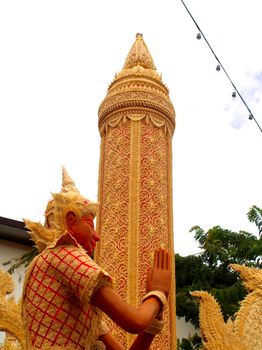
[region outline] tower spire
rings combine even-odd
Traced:
[[[134,44],[132,46],[127,56],[126,60],[124,64],[123,69],[129,69],[139,65],[147,69],[148,69],[156,70],[152,57],[143,39],[143,35],[141,33],[137,33],[136,36],[136,40]]]

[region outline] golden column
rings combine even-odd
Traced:
[[[114,277],[116,290],[125,299],[134,306],[140,304],[145,292],[145,284],[148,266],[152,261],[152,253],[154,249],[163,246],[174,252],[172,206],[172,137],[175,126],[175,112],[169,97],[168,89],[162,82],[161,77],[157,72],[151,56],[141,34],[137,34],[136,39],[127,57],[122,71],[116,75],[114,80],[109,87],[107,95],[101,104],[99,110],[99,129],[101,137],[101,145],[99,179],[99,202],[100,206],[97,224],[97,228],[101,238],[96,255],[98,263],[102,266]],[[166,323],[163,331],[154,341],[152,349],[171,350],[176,349],[175,319],[175,278],[173,277],[172,289],[169,300],[169,310],[165,316]],[[129,346],[134,336],[127,334],[114,326],[114,333],[125,346]]]

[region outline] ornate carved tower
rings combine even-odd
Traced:
[[[172,213],[172,137],[175,126],[175,112],[169,97],[168,89],[162,82],[161,77],[157,72],[151,56],[141,34],[137,34],[136,39],[127,57],[122,71],[116,75],[114,80],[108,89],[107,95],[101,104],[99,110],[99,129],[101,137],[100,171],[99,176],[99,199],[100,207],[97,224],[97,228],[101,238],[101,242],[97,251],[97,260],[115,279],[117,292],[130,303],[135,306],[139,304],[145,294],[145,283],[148,265],[152,260],[152,253],[154,249],[162,245],[174,252]],[[168,312],[165,316],[166,322],[163,332],[154,341],[152,349],[171,350],[176,349],[175,323],[176,322],[174,286],[170,296],[170,307]],[[126,346],[131,344],[132,336],[114,327],[116,335]],[[175,280],[171,285],[175,286]]]

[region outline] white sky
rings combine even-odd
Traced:
[[[232,87],[222,71],[216,72],[217,63],[204,41],[196,39],[197,29],[179,0],[134,0],[130,2],[113,0],[87,1],[47,1],[0,1],[0,148],[1,154],[0,189],[0,216],[20,220],[24,217],[42,221],[42,215],[51,191],[59,191],[61,183],[61,164],[65,165],[82,193],[96,201],[100,138],[97,125],[97,110],[115,73],[120,71],[137,32],[142,33],[156,65],[170,91],[170,96],[176,110],[177,126],[173,140],[173,171],[175,250],[182,255],[196,252],[198,247],[188,229],[197,224],[205,229],[217,225],[237,231],[243,229],[256,233],[255,226],[248,223],[246,213],[252,204],[261,206],[261,183],[262,173],[261,156],[262,134],[253,121],[248,121],[248,113],[238,98],[232,99]],[[186,3],[220,59],[246,100],[257,120],[262,126],[262,59],[261,38],[262,28],[260,0],[186,0]]]

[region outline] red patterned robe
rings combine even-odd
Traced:
[[[35,349],[45,350],[50,349],[54,350],[59,349],[63,350],[80,349],[90,350],[91,346],[98,336],[98,331],[101,321],[101,311],[89,303],[94,291],[104,285],[111,285],[111,277],[97,265],[78,244],[64,245],[56,244],[54,247],[48,248],[34,259],[30,266],[26,276],[24,287],[22,306],[23,318],[27,339],[27,346],[28,350]]]

